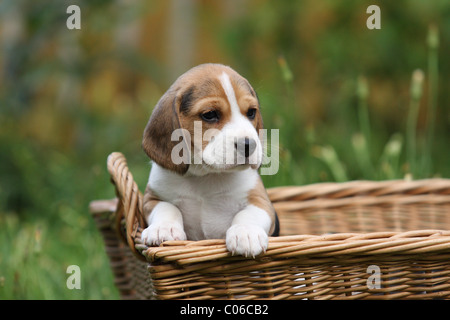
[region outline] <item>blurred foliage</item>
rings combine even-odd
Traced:
[[[232,66],[252,83],[259,95],[266,129],[280,129],[280,170],[277,175],[263,177],[267,186],[298,184],[355,179],[392,179],[411,174],[413,178],[450,177],[448,90],[450,21],[450,3],[445,0],[376,1],[381,9],[381,30],[368,30],[366,9],[374,1],[313,1],[267,0],[223,1],[187,0],[192,6],[192,36],[182,45],[169,47],[170,30],[180,28],[169,1],[108,0],[50,1],[3,0],[0,4],[0,268],[0,298],[117,298],[101,240],[88,214],[88,201],[115,196],[105,168],[107,154],[113,151],[124,152],[141,190],[145,185],[149,170],[148,160],[140,148],[142,132],[154,105],[173,80],[173,74],[180,74],[193,65],[206,62],[220,62]],[[411,75],[416,68],[424,71],[423,93],[415,105],[417,115],[408,136],[406,119],[411,110]],[[82,293],[65,289],[65,268],[71,264],[80,264],[85,281]],[[81,30],[68,30],[66,8],[71,3],[81,7]],[[439,46],[432,61],[427,35],[431,24],[439,31]],[[182,71],[173,59],[189,52],[192,60]],[[419,159],[409,159],[404,147],[412,141]],[[422,163],[422,153],[428,159],[422,169],[412,170],[411,163]],[[434,69],[435,85],[429,86],[429,74]],[[429,111],[433,102],[437,106],[433,112]],[[39,243],[39,250],[31,249]]]

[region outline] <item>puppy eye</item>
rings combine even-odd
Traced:
[[[209,122],[217,122],[219,120],[219,116],[217,112],[213,110],[214,111],[209,111],[205,113],[201,114],[201,117],[204,121]]]
[[[256,115],[256,110],[257,112],[256,108],[250,108],[247,112],[247,117],[252,120],[254,119]]]

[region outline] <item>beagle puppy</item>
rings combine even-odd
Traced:
[[[275,211],[269,199],[257,170],[261,165],[263,151],[259,133],[263,126],[259,102],[256,93],[248,81],[231,68],[220,64],[203,64],[191,69],[179,77],[157,103],[144,131],[142,146],[146,153],[153,162],[144,196],[144,213],[148,226],[142,233],[142,239],[146,244],[156,246],[167,240],[196,240],[225,238],[228,251],[251,258],[266,251],[268,244],[268,236],[277,236],[279,232],[279,222]]]

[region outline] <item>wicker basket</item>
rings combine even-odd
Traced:
[[[140,234],[145,225],[141,212],[143,198],[128,168],[124,155],[115,152],[108,157],[108,168],[115,186],[118,199],[92,201],[90,209],[104,238],[106,248],[121,296],[125,299],[413,299],[450,298],[450,179],[434,179],[414,181],[386,181],[380,182],[358,181],[343,183],[323,183],[305,186],[271,188],[268,192],[280,219],[281,237],[270,238],[268,252],[253,259],[233,256],[226,250],[224,240],[184,241],[165,242],[159,247],[147,247],[140,242]]]

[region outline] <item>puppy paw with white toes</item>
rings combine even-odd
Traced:
[[[234,255],[242,255],[246,257],[254,257],[266,251],[268,246],[268,235],[261,227],[249,225],[239,224],[231,226],[227,231],[226,236],[226,245],[228,250]]]
[[[152,224],[143,231],[141,236],[141,240],[146,244],[150,246],[159,246],[162,242],[166,241],[175,240],[186,240],[187,238],[185,233],[183,229],[177,226],[173,225],[162,225]]]

